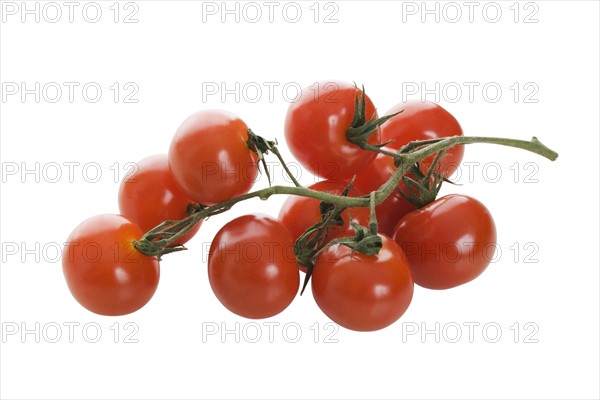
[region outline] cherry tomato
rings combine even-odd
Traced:
[[[208,266],[208,273],[210,284],[216,296],[224,306],[234,313],[247,318],[259,319],[273,316],[284,310],[296,296],[299,286],[299,274],[293,249],[293,240],[287,229],[276,219],[266,215],[255,214],[242,216],[231,221],[221,228],[213,240],[209,253]]]
[[[441,138],[453,136],[463,136],[463,131],[458,122],[450,113],[440,106],[431,102],[410,101],[405,103],[400,103],[391,108],[386,115],[392,114],[404,110],[399,114],[393,117],[381,125],[381,139],[384,143],[392,141],[386,145],[396,150],[412,141]],[[440,163],[440,171],[442,175],[448,177],[457,169],[464,155],[464,146],[457,146],[448,150]],[[424,173],[433,161],[433,155],[420,162]]]
[[[248,127],[240,118],[230,112],[215,110],[204,110],[196,113],[187,118],[179,127],[171,143],[168,158],[170,167],[176,182],[182,188],[184,193],[193,201],[205,205],[212,205],[249,192],[255,181],[258,173],[257,166],[258,155],[248,148]]]
[[[357,331],[371,331],[381,329],[395,322],[404,314],[412,299],[414,286],[406,260],[401,248],[391,239],[385,235],[380,235],[384,244],[379,253],[373,256],[358,253],[343,245],[332,246],[318,256],[312,275],[312,293],[317,304],[326,315],[339,325]]]
[[[469,282],[481,274],[489,264],[494,255],[496,244],[496,228],[491,214],[483,204],[471,197],[456,194],[442,197],[420,209],[407,214],[399,221],[394,233],[394,239],[403,249],[407,257],[414,281],[421,286],[433,289],[446,289]]]
[[[79,303],[92,312],[103,315],[124,315],[138,310],[148,302],[155,292],[159,281],[159,263],[156,258],[143,255],[133,247],[132,242],[139,239],[144,233],[138,226],[123,216],[106,214],[92,217],[81,223],[69,236],[62,255],[63,272],[68,286],[72,294]]]
[[[125,216],[146,232],[163,222],[167,220],[179,220],[187,217],[187,207],[192,202],[183,192],[175,182],[170,170],[167,155],[162,154],[148,157],[137,163],[133,172],[125,177],[120,186],[118,200],[121,215]],[[173,244],[184,244],[195,235],[201,225],[201,221]]]
[[[397,191],[400,190],[407,194],[407,189],[401,180],[397,189],[383,202],[376,207],[376,215],[378,223],[379,231],[391,237],[395,227],[400,218],[408,213],[418,208],[402,197]],[[358,189],[364,193],[369,193],[378,189],[393,175],[396,169],[393,158],[383,154],[378,154],[371,164],[368,165],[366,169],[356,176],[355,185]],[[387,147],[386,150],[392,150]]]
[[[320,200],[306,197],[290,195],[285,201],[279,213],[279,219],[291,234],[295,242],[308,228],[322,220],[320,209]],[[347,236],[353,236],[353,231],[350,225],[350,221],[356,222],[364,226],[368,226],[370,213],[369,208],[359,207],[350,208],[342,212],[341,216],[344,222],[344,226],[333,226],[329,231],[329,237],[332,238],[348,233]],[[324,180],[309,186],[309,189],[340,195],[348,185],[346,181]],[[349,197],[358,197],[364,194],[353,187],[348,194]]]
[[[327,82],[323,81],[303,89],[299,100],[290,104],[285,121],[285,135],[288,146],[295,157],[303,166],[316,175],[329,179],[349,179],[365,167],[375,156],[375,152],[364,150],[346,139],[346,131],[351,126],[355,109],[355,98],[357,90],[355,86],[345,82],[335,81]],[[366,95],[366,119],[377,118],[376,110],[371,100]],[[378,144],[380,137],[379,129],[367,139],[372,144]]]

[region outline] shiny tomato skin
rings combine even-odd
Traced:
[[[427,101],[423,102],[414,100],[395,105],[385,115],[403,111],[381,125],[381,140],[385,143],[394,141],[385,145],[396,150],[412,141],[442,138],[454,136],[463,136],[462,128],[454,116],[438,104]],[[459,166],[464,154],[464,146],[456,146],[446,152],[440,166],[440,172],[448,178]],[[434,156],[429,156],[422,161],[422,170],[426,171],[433,161]]]
[[[320,200],[306,197],[290,195],[284,203],[279,213],[279,219],[290,232],[294,240],[297,240],[307,229],[321,220],[320,205]],[[334,226],[328,231],[331,238],[335,237],[347,232],[351,232],[350,221],[354,221],[368,227],[369,219],[369,209],[362,207],[353,207],[342,212],[343,226]],[[348,185],[348,182],[337,180],[325,180],[316,183],[308,187],[310,189],[340,195]],[[348,194],[349,197],[359,197],[364,194],[353,187]]]
[[[374,152],[364,150],[346,139],[346,131],[351,125],[354,113],[355,94],[357,90],[355,86],[349,83],[340,81],[322,81],[302,90],[300,98],[296,101],[290,104],[286,117],[284,131],[287,144],[295,158],[307,169],[316,175],[328,179],[350,179],[357,173],[364,169],[375,156]],[[377,118],[377,113],[371,99],[366,95],[366,114],[367,120],[373,117]],[[372,144],[380,144],[380,134],[379,129],[367,139]]]
[[[406,200],[396,191],[389,196],[386,200],[376,207],[376,214],[379,232],[387,235],[391,237],[394,231],[394,229],[398,221],[405,215],[417,209],[417,207]]]
[[[404,249],[415,283],[423,287],[434,289],[446,289],[458,286],[474,279],[485,270],[493,258],[496,245],[496,230],[494,221],[488,209],[479,201],[471,197],[455,194],[442,197],[420,209],[406,215],[397,224],[393,238]]]
[[[141,308],[151,299],[157,288],[160,274],[159,263],[155,257],[147,257],[136,250],[131,243],[135,240],[139,240],[143,233],[138,226],[123,216],[117,215],[105,214],[92,217],[84,221],[72,231],[63,250],[62,259],[63,272],[68,286],[75,299],[84,307],[97,314],[112,316],[129,314]]]
[[[272,317],[285,309],[296,296],[299,286],[299,274],[293,249],[293,240],[287,229],[275,218],[260,214],[252,214],[237,218],[224,225],[214,238],[211,246],[208,261],[208,271],[209,281],[215,295],[224,306],[235,314],[248,318],[257,319]]]
[[[391,237],[395,227],[400,218],[408,213],[417,209],[417,206],[404,199],[397,191],[401,189],[404,193],[408,192],[402,179],[397,188],[389,197],[376,207],[376,215],[378,223],[379,232],[387,235]],[[366,194],[378,189],[389,180],[394,173],[396,169],[393,158],[383,154],[378,154],[374,160],[360,173],[356,176],[355,183],[356,188]],[[392,150],[387,147],[386,150]]]
[[[176,183],[169,168],[167,154],[161,154],[148,157],[137,163],[132,173],[126,175],[119,188],[118,199],[120,214],[134,222],[145,232],[155,227],[166,220],[180,220],[187,217],[187,207],[192,201],[187,197]],[[202,222],[202,220],[176,241],[173,245],[183,245],[197,233]]]
[[[248,138],[248,127],[237,115],[228,112],[219,110],[203,110],[189,116],[178,128],[172,140],[168,156],[170,168],[177,183],[188,197],[195,202],[205,205],[213,205],[249,192],[257,178],[257,154],[250,150],[247,144]]]
[[[322,311],[336,323],[348,329],[359,331],[372,331],[384,328],[398,320],[408,308],[412,299],[414,287],[409,268],[401,248],[391,239],[385,235],[380,235],[384,245],[377,255],[371,256],[355,252],[345,246],[333,246],[326,250],[318,257],[313,271],[311,288],[315,301]]]

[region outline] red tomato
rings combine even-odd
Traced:
[[[385,143],[392,140],[387,146],[396,150],[412,141],[441,138],[453,136],[463,136],[463,131],[458,122],[450,113],[440,106],[431,102],[409,101],[409,102],[397,104],[388,111],[386,115],[392,114],[404,110],[399,114],[393,117],[381,125],[381,140]],[[448,178],[458,167],[464,155],[464,146],[456,146],[446,152],[440,164],[440,172]],[[433,155],[421,161],[422,171],[426,171],[433,161]]]
[[[137,163],[134,172],[127,175],[120,185],[118,200],[121,215],[125,216],[146,232],[163,222],[167,220],[180,220],[187,217],[187,207],[192,202],[183,192],[175,182],[170,170],[167,155],[162,154],[148,157]],[[173,244],[184,244],[195,235],[201,224],[200,222]]]
[[[175,180],[189,198],[195,202],[205,205],[212,205],[249,192],[257,177],[257,154],[248,148],[248,127],[240,118],[230,112],[215,110],[204,110],[196,113],[187,118],[179,127],[171,143],[168,156],[169,164]]]
[[[320,209],[320,200],[306,197],[290,195],[285,201],[279,213],[279,219],[291,234],[295,242],[308,228],[322,220]],[[333,238],[348,233],[348,236],[353,236],[353,231],[350,225],[350,221],[356,222],[364,226],[368,226],[370,213],[369,208],[359,207],[346,209],[341,215],[344,222],[344,226],[332,226],[329,232],[330,238]],[[342,181],[327,180],[321,181],[309,186],[309,189],[340,195],[348,185],[348,182]],[[353,187],[348,194],[349,197],[360,197],[363,193]]]
[[[393,158],[383,154],[378,154],[371,164],[364,170],[356,176],[355,185],[358,189],[364,193],[369,193],[378,189],[393,175],[396,169]],[[400,218],[408,213],[417,209],[417,207],[403,198],[396,190],[382,203],[376,207],[376,215],[378,223],[379,231],[391,237],[395,227]],[[408,192],[403,181],[400,181],[398,189],[406,193]],[[387,147],[386,150],[392,150]]]
[[[421,286],[433,289],[446,289],[469,282],[481,274],[489,264],[494,255],[496,244],[496,228],[491,214],[483,204],[473,198],[456,194],[442,197],[420,209],[406,215],[399,221],[394,233],[394,239],[403,249],[407,257],[414,281]]]
[[[290,104],[285,121],[285,135],[288,146],[295,157],[303,166],[316,175],[329,179],[349,179],[364,168],[375,157],[376,153],[365,150],[347,140],[346,133],[352,122],[355,109],[355,98],[357,90],[355,86],[346,82],[334,81],[329,82],[323,81],[303,89],[299,100]],[[371,100],[366,95],[366,119],[377,118],[376,110]],[[380,137],[379,128],[367,140],[372,144],[378,144]]]
[[[133,247],[132,242],[140,239],[143,233],[138,226],[123,216],[106,214],[95,216],[84,221],[69,235],[62,257],[63,272],[68,286],[75,299],[84,307],[97,314],[114,316],[127,314],[138,310],[148,302],[155,292],[159,281],[159,263],[156,258],[144,256]]]
[[[332,246],[319,255],[314,268],[312,278],[312,292],[317,304],[324,313],[336,323],[349,329],[360,331],[371,331],[381,329],[395,322],[404,314],[412,299],[414,286],[405,257],[400,247],[391,239],[384,235],[380,235],[384,244],[378,255],[370,256],[355,252],[343,245]]]
[[[222,227],[213,240],[209,253],[208,266],[208,273],[210,284],[216,296],[224,306],[234,313],[247,318],[259,319],[273,316],[284,310],[296,296],[299,286],[299,274],[294,254],[292,237],[286,228],[277,220],[267,215],[255,214],[236,218]]]

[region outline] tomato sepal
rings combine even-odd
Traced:
[[[397,190],[401,197],[418,208],[421,208],[435,201],[443,183],[446,182],[455,185],[457,184],[440,173],[441,164],[440,161],[444,158],[445,150],[436,154],[434,160],[426,173],[422,172],[420,164],[418,162],[410,168],[410,173],[403,176],[402,179],[406,188],[404,191],[400,189]]]
[[[362,95],[359,101],[359,95],[360,91],[356,88],[353,119],[350,126],[346,131],[346,139],[350,142],[358,146],[364,150],[379,152],[392,156],[396,155],[383,149],[382,148],[391,142],[376,144],[371,144],[366,140],[377,131],[381,125],[391,118],[403,112],[401,111],[378,118],[373,115],[367,122],[366,115],[366,93],[362,85]]]
[[[248,136],[247,145],[249,149],[257,154],[258,160],[262,165],[270,187],[271,185],[271,179],[270,175],[264,156],[270,152],[268,151],[272,151],[276,144],[276,141],[269,141],[257,135],[249,128],[247,132]]]

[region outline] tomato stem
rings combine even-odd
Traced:
[[[275,154],[285,171],[297,188],[302,186],[296,179],[287,166],[277,147],[277,140],[269,141],[260,136],[256,135],[250,128],[247,132],[248,136],[247,145],[249,149],[256,153],[259,161],[262,164],[270,186],[271,186],[271,178],[264,156],[271,152]]]
[[[401,178],[405,185],[406,191],[398,190],[399,194],[408,202],[413,204],[419,208],[431,203],[436,199],[443,182],[451,182],[439,173],[440,167],[440,163],[446,151],[447,150],[443,150],[437,153],[427,172],[424,174],[421,170],[420,163],[414,164],[410,169],[410,175],[405,175]]]
[[[376,216],[376,209],[375,192],[371,192],[369,200],[370,204],[370,215],[369,226],[371,234],[376,235],[378,231],[378,224]]]
[[[271,151],[278,159],[287,175],[288,175],[296,187],[302,187],[302,185],[300,184],[292,173],[283,159],[277,147],[274,146]]]
[[[161,256],[168,253],[185,249],[182,245],[169,247],[197,223],[207,217],[225,212],[238,203],[256,197],[266,201],[272,195],[280,194],[293,195],[308,197],[332,204],[337,211],[352,207],[370,207],[373,216],[375,206],[381,204],[396,188],[401,179],[412,166],[426,157],[436,153],[443,152],[454,146],[477,143],[488,143],[523,149],[534,153],[553,161],[557,159],[558,154],[544,145],[535,137],[528,141],[504,138],[452,136],[447,138],[431,140],[410,142],[392,155],[397,161],[398,168],[388,181],[368,196],[358,197],[350,197],[312,190],[301,186],[293,177],[296,187],[282,186],[271,186],[267,188],[251,192],[212,206],[197,206],[195,211],[185,219],[178,221],[166,221],[149,231],[137,241],[133,243],[140,252],[148,256]],[[279,155],[280,162],[285,165]],[[269,150],[273,152],[273,146]],[[291,178],[292,174],[288,172]]]
[[[534,153],[553,161],[557,159],[558,154],[544,145],[535,137],[528,141],[516,139],[485,137],[454,136],[441,139],[436,139],[424,141],[417,141],[411,142],[399,149],[396,163],[399,167],[386,183],[376,190],[376,203],[379,204],[389,197],[396,187],[399,181],[410,168],[416,163],[433,154],[447,150],[455,146],[468,144],[481,143],[485,143],[494,144],[523,149]]]

